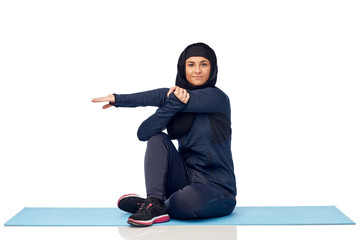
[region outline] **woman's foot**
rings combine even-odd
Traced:
[[[170,218],[168,214],[167,213],[166,206],[164,202],[156,198],[148,197],[141,206],[139,210],[134,214],[129,217],[127,223],[128,223],[135,226],[149,226],[153,224],[154,223],[160,223],[165,222],[170,220]]]
[[[140,208],[141,206],[145,201],[145,199],[136,194],[126,194],[119,198],[117,205],[120,209],[126,212],[132,213],[136,213]]]

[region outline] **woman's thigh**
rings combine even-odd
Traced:
[[[189,178],[189,172],[186,165],[172,142],[168,135],[163,133],[161,133],[154,136],[149,139],[145,157],[145,170],[146,186],[148,194],[154,193],[162,193],[167,200],[173,193],[186,186],[190,183]]]
[[[236,203],[235,198],[224,189],[214,184],[210,183],[194,183],[183,188],[172,194],[170,198],[166,201],[168,212],[171,218],[180,219],[208,218],[225,216],[229,214],[234,210]]]

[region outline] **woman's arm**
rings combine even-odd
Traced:
[[[228,96],[222,91],[218,88],[214,88],[210,87],[211,88],[207,88],[189,91],[188,92],[190,96],[189,100],[185,107],[180,111],[184,112],[205,113],[228,113],[230,110],[230,102]]]
[[[103,110],[112,106],[119,107],[128,107],[151,106],[155,106],[160,107],[164,105],[167,98],[167,93],[170,88],[162,88],[158,89],[142,92],[130,94],[111,94],[105,97],[96,98],[92,99],[92,102],[109,102],[109,104],[103,105]]]
[[[152,115],[141,124],[139,128],[137,133],[139,140],[143,141],[147,141],[151,137],[163,131],[170,120],[175,114],[183,109],[186,105],[189,99],[189,94],[185,91],[177,91],[173,94],[169,93],[169,97],[166,100],[165,104],[161,107]]]
[[[141,124],[138,130],[138,138],[142,141],[147,141],[150,137],[163,131],[170,120],[177,112],[215,113],[224,113],[229,116],[230,112],[230,104],[227,95],[217,88],[209,88],[190,91],[182,89],[178,87],[172,87],[168,92],[168,98],[163,106]]]
[[[164,105],[167,98],[166,94],[168,93],[169,88],[162,88],[158,89],[130,94],[113,94],[115,97],[115,102],[111,103],[110,104],[116,107],[129,107],[150,106],[155,106],[160,107]]]

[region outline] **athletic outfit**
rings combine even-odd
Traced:
[[[118,205],[122,209],[134,213],[138,207],[139,209],[135,214],[129,217],[129,223],[135,225],[150,225],[156,222],[161,222],[169,220],[167,215],[177,219],[187,219],[217,217],[231,214],[236,204],[236,187],[231,150],[231,135],[230,104],[228,96],[215,86],[217,70],[215,53],[209,51],[206,44],[199,43],[188,46],[180,57],[178,66],[180,70],[189,54],[195,56],[205,56],[210,60],[212,69],[210,78],[203,86],[199,87],[184,85],[187,81],[183,78],[183,73],[178,73],[176,85],[186,89],[190,96],[186,104],[182,102],[172,93],[167,98],[168,88],[164,88],[132,94],[114,94],[115,102],[110,104],[119,107],[158,106],[157,111],[142,123],[138,130],[138,138],[142,141],[147,141],[147,149],[145,155],[145,175],[147,195],[148,199],[142,199],[137,196],[127,195],[119,199]],[[178,151],[174,146],[171,139],[178,139]],[[162,133],[166,127],[169,134]],[[205,47],[207,52],[203,54]]]

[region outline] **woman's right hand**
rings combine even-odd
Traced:
[[[98,102],[109,102],[114,103],[115,101],[115,96],[112,94],[109,95],[105,97],[95,98],[91,100],[91,101],[95,103]],[[108,104],[105,105],[101,108],[106,109],[113,106],[114,105]]]
[[[176,86],[170,88],[167,94],[168,99],[170,95],[173,91],[174,93],[174,95],[182,102],[186,104],[187,104],[188,101],[190,97],[189,93],[186,91],[187,90]]]

